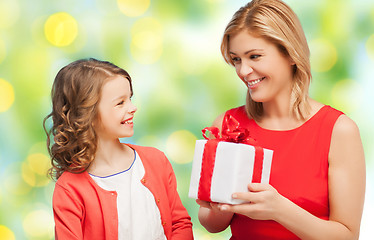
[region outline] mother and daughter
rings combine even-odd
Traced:
[[[230,225],[233,239],[358,239],[365,192],[365,161],[358,128],[354,122],[341,112],[310,98],[308,93],[311,77],[308,45],[297,15],[281,0],[253,0],[235,13],[225,30],[221,48],[225,60],[236,69],[237,74],[248,90],[246,105],[229,110],[217,117],[212,125],[221,128],[224,115],[231,114],[240,122],[241,127],[247,128],[260,145],[274,151],[270,184],[248,184],[248,192],[234,193],[232,198],[243,199],[245,204],[232,205],[196,200],[200,207],[198,216],[201,224],[210,232],[221,232]],[[52,111],[43,122],[52,117],[52,127],[47,132],[48,147],[52,161],[51,176],[57,180],[53,196],[53,205],[56,239],[148,239],[193,239],[191,220],[178,195],[176,179],[171,164],[162,152],[154,148],[121,143],[118,138],[132,137],[133,133],[133,118],[137,109],[132,103],[131,98],[133,94],[131,78],[126,71],[109,62],[92,59],[83,59],[71,63],[60,70],[55,78],[52,89]]]

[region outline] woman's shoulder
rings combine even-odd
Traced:
[[[216,127],[221,128],[223,121],[224,117],[228,114],[229,114],[237,118],[239,118],[243,117],[248,118],[245,107],[244,105],[238,107],[232,108],[222,113],[216,117],[212,124],[213,127]]]
[[[337,119],[335,125],[334,124],[333,134],[339,138],[342,137],[349,138],[355,135],[359,134],[359,129],[356,123],[350,118],[346,115],[345,114],[341,114]]]
[[[316,108],[316,112],[321,112],[323,109],[325,113],[324,116],[330,118],[333,123],[333,134],[334,134],[336,138],[337,136],[345,138],[354,135],[358,133],[358,128],[355,122],[341,111],[329,105],[325,105],[316,101],[313,101],[311,105],[312,107],[312,112],[314,108],[315,110]]]
[[[309,100],[310,108],[310,114],[313,116],[318,113],[325,112],[331,114],[335,114],[339,115],[344,114],[344,113],[333,107],[329,105],[324,104],[313,99],[311,99]]]
[[[243,105],[233,108],[230,109],[225,112],[225,114],[228,113],[226,114],[237,115],[235,114],[247,115],[246,112],[246,110],[245,105]]]

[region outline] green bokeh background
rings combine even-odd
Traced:
[[[44,170],[48,167],[47,152],[45,148],[45,135],[42,128],[42,120],[50,111],[50,90],[53,79],[59,69],[74,60],[89,57],[110,61],[126,69],[133,78],[134,92],[134,102],[138,108],[135,119],[135,133],[133,137],[122,141],[143,145],[154,146],[165,152],[172,163],[177,177],[179,193],[192,218],[196,239],[229,239],[229,230],[219,234],[209,234],[200,225],[197,219],[198,207],[193,199],[187,198],[194,141],[201,138],[201,129],[210,125],[216,116],[228,109],[244,104],[246,89],[236,76],[234,70],[225,63],[220,55],[219,46],[224,28],[234,12],[247,2],[235,0],[189,0],[185,1],[165,0],[139,0],[127,1],[126,9],[135,4],[134,16],[120,10],[117,0],[48,1],[44,0],[0,0],[0,181],[0,239],[53,239],[53,218],[51,203],[54,183],[46,178]],[[373,239],[374,231],[369,225],[374,221],[374,154],[372,145],[374,130],[373,92],[374,84],[374,2],[370,0],[322,0],[308,1],[286,0],[299,16],[310,44],[313,78],[310,94],[317,100],[343,111],[356,122],[360,129],[367,162],[367,191],[360,240]],[[60,19],[50,28],[46,22],[61,11],[73,21]],[[11,96],[9,92],[14,94],[14,103]]]

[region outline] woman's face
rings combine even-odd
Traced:
[[[95,123],[96,129],[95,129],[99,138],[114,139],[125,137],[129,137],[133,135],[133,118],[134,114],[137,109],[132,103],[131,100],[132,92],[131,92],[129,80],[122,76],[119,75],[107,81],[103,86],[101,92],[101,98],[98,104],[98,121]]]
[[[252,99],[256,102],[267,102],[276,101],[284,97],[289,98],[291,94],[293,71],[293,63],[290,58],[281,53],[276,45],[262,38],[256,37],[250,34],[246,31],[242,31],[234,35],[230,36],[229,47],[230,56],[234,64],[237,73],[240,78],[247,86]]]

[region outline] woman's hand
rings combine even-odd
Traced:
[[[253,219],[260,220],[276,220],[275,218],[279,209],[281,208],[282,202],[285,198],[277,192],[275,188],[268,184],[256,183],[250,183],[248,187],[249,192],[244,192],[234,193],[232,197],[236,199],[244,200],[246,203],[236,205],[220,204],[218,206],[219,209],[224,212],[229,212],[238,213],[246,216]]]

